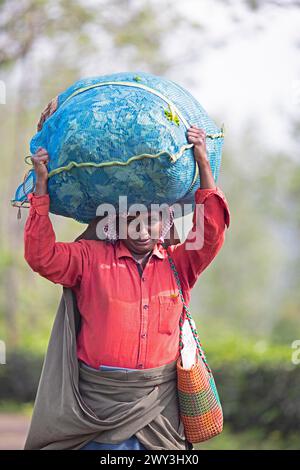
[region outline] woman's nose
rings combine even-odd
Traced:
[[[148,226],[142,223],[141,222],[140,227],[139,238],[142,239],[147,238],[149,237]]]

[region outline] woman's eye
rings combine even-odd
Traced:
[[[127,218],[128,223],[129,223],[135,220],[137,218],[132,216]]]

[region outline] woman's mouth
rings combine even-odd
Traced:
[[[150,239],[146,239],[148,240],[135,240],[135,242],[139,244],[144,245],[148,243],[149,243]]]

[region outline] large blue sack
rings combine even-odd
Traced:
[[[193,144],[188,144],[187,129],[193,124],[205,130],[207,150],[215,183],[219,175],[224,133],[216,125],[196,99],[186,90],[171,80],[141,72],[124,72],[79,80],[59,95],[57,111],[45,121],[41,130],[35,134],[30,143],[30,150],[33,155],[40,146],[46,148],[50,157],[48,187],[50,198],[50,212],[72,218],[83,223],[89,223],[96,215],[97,207],[103,203],[112,203],[118,210],[119,196],[128,196],[127,205],[140,202],[148,207],[153,203],[190,204],[187,214],[194,209],[194,194],[200,183],[199,171],[193,157]],[[28,205],[27,194],[35,189],[35,173],[32,167],[17,189],[11,203],[16,206]]]

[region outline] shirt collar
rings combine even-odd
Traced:
[[[122,239],[119,239],[116,243],[115,248],[116,246],[116,255],[118,258],[125,257],[129,257],[134,259],[131,252],[130,251],[124,243]],[[160,242],[158,242],[154,247],[150,256],[156,256],[161,259],[164,259],[164,255],[163,251],[164,249]]]

